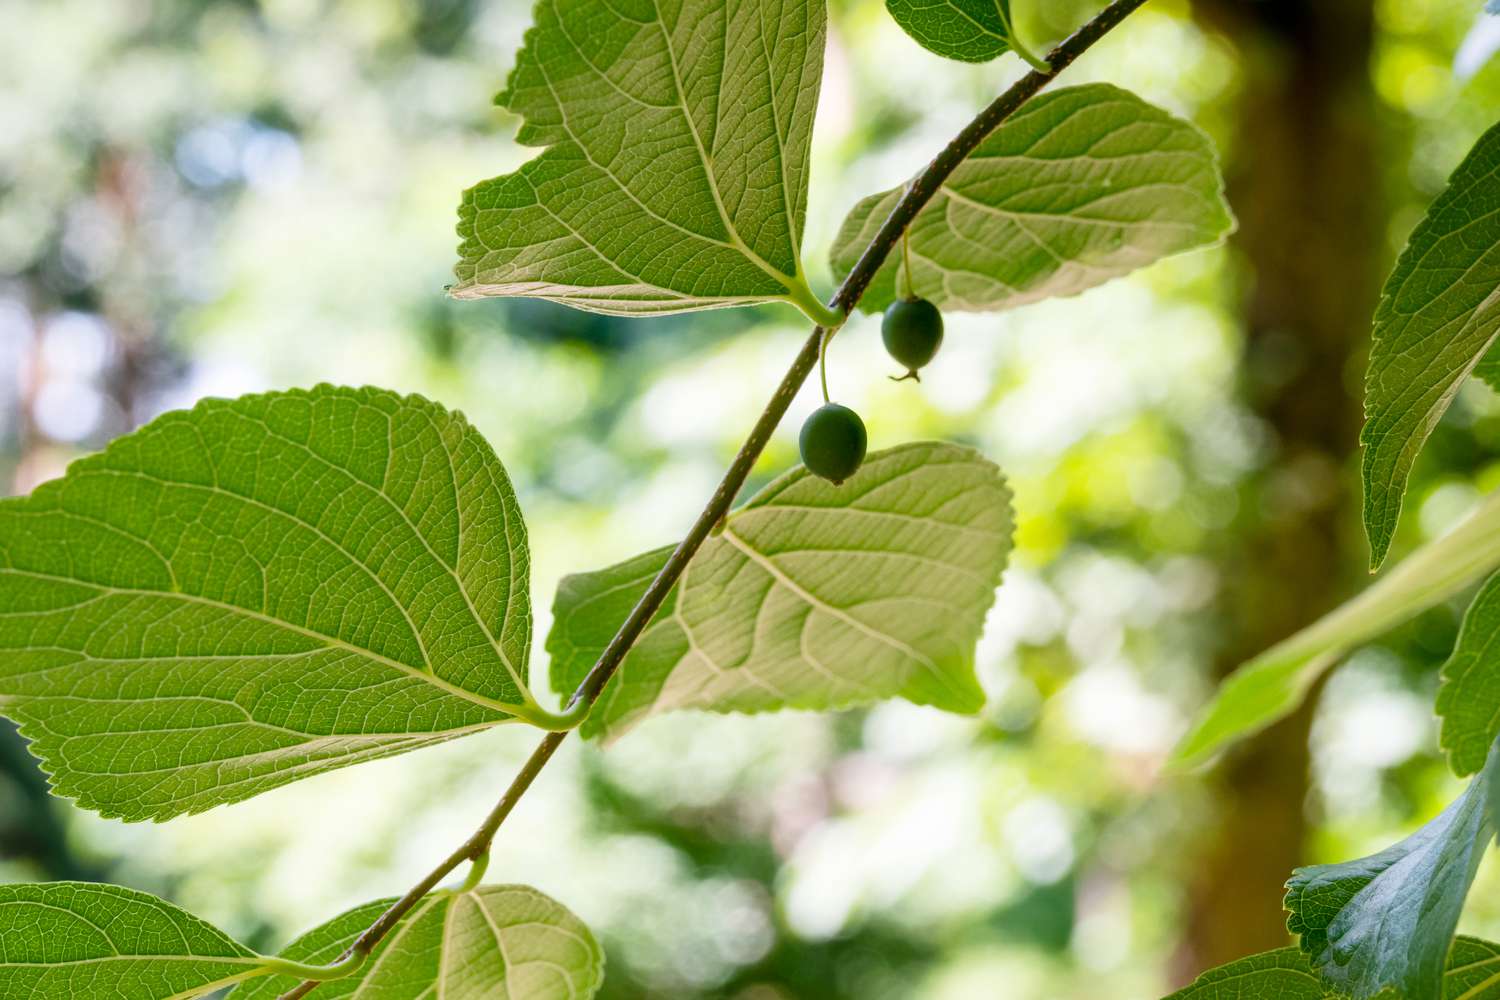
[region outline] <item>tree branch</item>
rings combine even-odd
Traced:
[[[980,112],[913,180],[830,301],[830,307],[846,319],[913,220],[937,192],[955,169],[1000,125],[1147,0],[1115,0],[1046,56],[1048,70],[1033,69]],[[570,710],[581,701],[593,705],[707,538],[727,514],[763,450],[816,363],[827,327],[815,326],[707,504],[568,702]],[[370,952],[419,901],[462,863],[483,858],[501,825],[567,736],[567,731],[547,734],[522,768],[498,804],[470,838],[394,904],[345,951],[345,956]],[[309,980],[279,999],[298,1000],[312,992],[320,983]]]

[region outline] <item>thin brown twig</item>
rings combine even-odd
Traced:
[[[830,301],[831,308],[848,317],[917,214],[933,198],[955,169],[1000,125],[1147,0],[1115,0],[1047,55],[1048,70],[1033,69],[982,110],[911,182]],[[742,446],[709,501],[568,702],[570,709],[581,700],[594,704],[650,622],[698,550],[726,515],[788,408],[817,363],[824,336],[835,332],[815,326]],[[342,958],[360,952],[368,954],[421,899],[464,862],[471,863],[487,853],[501,825],[567,736],[567,731],[547,734],[477,831],[392,906],[347,949]],[[279,1000],[300,1000],[321,984],[309,981],[283,995]]]

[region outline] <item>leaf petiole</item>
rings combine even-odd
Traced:
[[[478,887],[487,871],[490,861],[490,854],[487,850],[473,860],[464,881],[457,889],[453,890],[454,894],[462,894],[470,892]]]
[[[506,709],[520,720],[548,732],[567,732],[579,726],[587,717],[592,706],[586,699],[579,699],[559,712],[553,712],[541,706],[527,692],[527,703],[518,705],[507,705]]]
[[[1013,52],[1034,69],[1043,73],[1051,73],[1051,67],[1047,61],[1035,55],[1021,40],[1007,9],[1007,4],[997,4],[997,12],[1005,26],[1008,44]]]
[[[359,970],[368,959],[368,952],[356,950],[343,960],[330,965],[313,965],[294,961],[278,957],[264,957],[262,964],[271,975],[284,975],[298,977],[308,981],[325,982],[346,978]]]
[[[788,286],[787,301],[796,307],[816,325],[832,330],[841,327],[847,318],[845,313],[827,306],[814,294],[804,278]]]

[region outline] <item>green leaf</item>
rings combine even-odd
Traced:
[[[487,886],[460,893],[437,892],[419,904],[378,944],[367,962],[354,975],[321,984],[315,993],[318,1000],[487,1000],[589,1000],[603,981],[604,954],[586,926],[561,904],[527,886]],[[281,958],[305,964],[331,965],[393,902],[386,900],[356,908],[307,933],[285,949]],[[274,1000],[301,982],[297,976],[279,975],[249,981],[232,993],[232,1000]]]
[[[1437,713],[1443,720],[1440,743],[1449,756],[1450,764],[1456,774],[1463,776],[1476,773],[1483,767],[1492,744],[1500,733],[1500,644],[1500,574],[1496,574],[1481,588],[1466,613],[1454,651],[1441,671],[1442,681],[1436,700]]]
[[[1491,348],[1476,367],[1473,374],[1490,386],[1494,390],[1500,393],[1500,343],[1491,347]]]
[[[1164,1000],[1323,1000],[1327,991],[1301,951],[1294,947],[1287,947],[1246,957],[1206,971],[1187,987],[1172,994]]]
[[[161,417],[23,498],[0,502],[0,710],[18,721],[63,795],[108,816],[161,819],[247,798],[294,779],[454,738],[517,717],[551,725],[525,688],[531,624],[526,533],[512,488],[490,447],[463,418],[428,401],[379,390],[326,387],[213,401]]]
[[[1296,710],[1317,678],[1352,649],[1460,591],[1500,565],[1500,495],[1489,495],[1469,517],[1451,532],[1422,547],[1354,599],[1239,668],[1224,683],[1175,750],[1174,762],[1181,767],[1205,763],[1234,741],[1261,730]]]
[[[1013,31],[1009,0],[886,0],[887,9],[893,18],[911,37],[928,50],[947,58],[969,62],[986,62],[1012,50]]]
[[[1301,936],[1300,946],[1323,977],[1340,992],[1359,1000],[1368,1000],[1391,988],[1407,1000],[1442,1000],[1442,975],[1462,908],[1483,853],[1495,835],[1488,808],[1488,775],[1473,779],[1467,790],[1438,816],[1408,838],[1372,856],[1348,862],[1299,868],[1292,874],[1286,898],[1289,931]]]
[[[821,79],[826,15],[822,0],[542,0],[500,104],[524,119],[517,141],[547,149],[516,172],[485,182],[466,192],[460,211],[460,258],[455,296],[535,296],[592,311],[620,314],[667,313],[777,301],[791,302],[821,321],[830,316],[807,286],[799,253],[807,198],[810,139]]]
[[[62,882],[0,886],[0,996],[11,998],[115,998],[119,1000],[164,1000],[200,996],[263,971],[263,960],[210,925],[159,898],[117,886]]]
[[[881,311],[906,289],[905,260],[910,259],[911,291],[950,311],[998,311],[1053,297],[1076,294],[1170,255],[1217,243],[1234,228],[1224,196],[1216,155],[1208,138],[1194,126],[1114,86],[1095,84],[1053,91],[1033,99],[999,128],[957,169],[916,218],[908,231],[906,253],[892,253],[859,304],[867,312]],[[848,274],[903,192],[897,189],[862,200],[845,220],[832,251],[833,269],[840,278]]]
[[[1374,341],[1367,375],[1363,443],[1364,519],[1374,568],[1384,560],[1394,537],[1409,473],[1427,438],[1448,407],[1458,389],[1500,336],[1500,126],[1494,127],[1477,142],[1411,236],[1386,285],[1375,317]]]
[[[1247,957],[1205,972],[1190,986],[1171,995],[1165,1000],[1320,1000],[1335,995],[1310,967],[1307,957],[1293,946]],[[1445,995],[1452,1000],[1500,1000],[1500,946],[1474,938],[1460,936],[1454,942],[1444,979]]]
[[[586,721],[584,733],[614,738],[648,716],[676,709],[753,712],[784,708],[835,709],[895,696],[960,712],[977,712],[984,699],[973,673],[973,650],[1011,548],[1010,493],[997,468],[970,449],[942,443],[914,443],[870,455],[861,470],[838,488],[800,468],[780,477],[728,518],[721,532],[705,543]],[[547,648],[553,657],[552,684],[561,693],[574,691],[670,552],[660,549],[602,571],[569,577],[559,586]]]
[[[1455,939],[1449,953],[1447,970],[1444,976],[1444,995],[1451,1000],[1500,1000],[1500,945],[1471,937],[1461,936]]]

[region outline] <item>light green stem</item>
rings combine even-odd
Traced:
[[[845,314],[829,307],[819,300],[805,280],[801,280],[788,289],[787,301],[796,307],[816,325],[830,329],[838,329],[846,320]]]
[[[1035,55],[1024,43],[1015,29],[1013,21],[1003,5],[998,5],[998,13],[1005,26],[1009,46],[1020,58],[1033,68],[1042,73],[1051,73],[1051,68],[1047,61]]]
[[[490,851],[486,851],[471,863],[471,867],[464,881],[454,892],[460,894],[471,892],[479,886],[489,866],[490,860]]]
[[[309,981],[324,982],[345,978],[358,971],[368,958],[368,953],[356,951],[347,958],[332,965],[315,965],[297,962],[278,957],[265,957],[262,965],[269,970],[269,974],[290,976]]]

